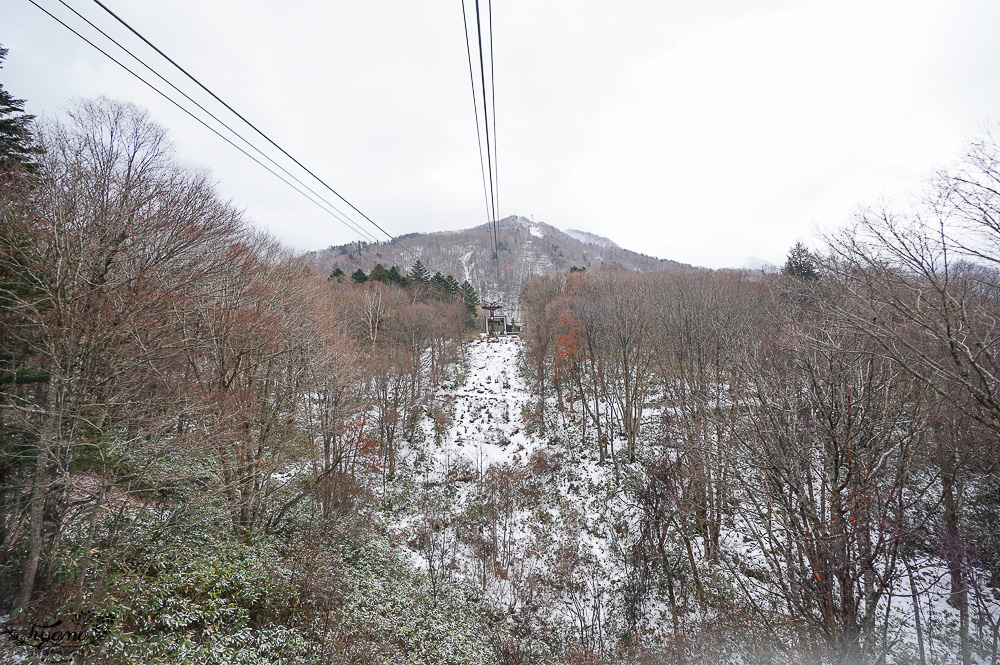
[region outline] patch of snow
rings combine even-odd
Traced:
[[[451,402],[454,409],[452,425],[444,436],[443,449],[436,451],[437,456],[446,451],[451,455],[466,458],[480,473],[493,465],[527,460],[537,443],[537,439],[525,435],[521,419],[522,407],[530,398],[530,393],[517,369],[521,343],[518,338],[500,338],[500,341],[488,342],[483,339],[471,345],[468,352],[468,376],[463,385],[440,390],[438,396]]]
[[[280,470],[275,471],[271,474],[270,479],[280,484],[286,483],[292,480],[297,476],[311,471],[316,472],[314,466],[317,462],[313,461],[311,462],[305,462],[289,465]]]
[[[564,232],[571,237],[582,242],[602,248],[619,248],[617,244],[608,238],[591,233],[574,229],[567,229]]]
[[[544,233],[536,226],[529,227],[529,231],[531,235],[539,238],[544,237]]]
[[[461,256],[460,260],[463,268],[464,276],[465,281],[471,281],[471,275],[469,267],[469,261],[474,253],[473,250],[470,250]]]

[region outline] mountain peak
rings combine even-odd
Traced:
[[[481,224],[469,229],[443,232],[406,234],[397,238],[405,249],[394,243],[351,243],[309,253],[305,257],[319,271],[328,273],[336,267],[349,274],[360,268],[369,273],[377,262],[388,268],[397,265],[402,273],[406,273],[418,257],[431,273],[451,274],[460,282],[467,279],[482,298],[499,299],[515,307],[523,283],[532,276],[568,270],[572,267],[591,269],[613,266],[644,272],[691,267],[677,262],[645,255],[622,248],[608,238],[580,230],[563,231],[549,224],[515,214],[498,221],[498,260],[500,268],[499,281],[493,254],[493,236],[489,224]]]

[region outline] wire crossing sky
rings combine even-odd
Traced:
[[[234,115],[288,159],[337,197],[379,231],[389,240],[398,245],[416,258],[417,257],[390,234],[341,195],[322,179],[298,160],[261,130],[233,108],[152,43],[99,0],[94,0],[94,2],[130,32],[166,60],[200,88]],[[64,1],[60,0],[60,3],[69,8]],[[94,27],[93,23],[84,19],[88,24]],[[98,29],[102,35],[107,37],[106,33]],[[112,40],[115,45],[121,47],[117,41]],[[352,224],[341,219],[347,226]],[[81,15],[70,8],[77,16]],[[352,228],[361,231],[356,226]],[[39,5],[32,0],[32,4]],[[232,132],[228,125],[224,125]],[[199,104],[198,108],[204,110]],[[190,100],[190,96],[184,96]],[[218,119],[213,115],[213,119]]]
[[[128,66],[47,10],[34,0],[27,0],[33,5],[119,66],[217,136],[313,203],[356,232],[366,241],[377,242],[378,239],[343,215],[336,207],[237,132],[233,128],[172,83],[112,37],[74,9],[63,0],[58,0],[61,4],[101,35],[124,52],[132,59],[203,113],[227,130],[228,133],[276,167],[302,188],[296,187],[234,142],[226,135],[222,134],[192,110],[186,107]],[[306,195],[303,189],[313,196]]]
[[[223,127],[231,136],[264,158],[298,185],[294,185],[210,124],[198,113],[184,105],[167,91],[158,87],[93,41],[33,0],[27,0],[33,6],[131,75],[145,86],[156,93],[282,182],[366,240],[377,242],[376,238],[333,205],[255,145],[242,134],[203,106],[142,59],[63,0],[57,1],[98,34],[123,52],[201,112]],[[129,31],[241,121],[309,176],[336,196],[367,222],[416,260],[420,257],[363,213],[287,151],[208,88],[99,0],[93,1]],[[435,282],[429,282],[430,286],[446,291]]]
[[[887,197],[901,202],[991,123],[999,120],[1000,4],[991,0],[793,1],[691,3],[562,1],[548,3],[480,0],[484,21],[485,75],[502,82],[502,94],[491,102],[491,132],[501,118],[504,162],[502,216],[514,214],[607,236],[622,246],[652,255],[713,267],[744,265],[749,257],[780,263],[795,240],[811,240],[813,228],[845,224],[857,206]],[[455,2],[414,3],[401,0],[285,3],[176,0],[168,4],[101,0],[111,9],[338,190],[392,235],[482,225],[483,187],[475,119],[469,115],[469,65],[461,13]],[[54,116],[73,98],[103,95],[140,104],[169,129],[181,159],[210,168],[224,194],[246,208],[252,218],[298,250],[357,240],[357,233],[333,219],[24,0],[3,0],[0,42],[11,50],[0,74],[6,88],[35,114]],[[65,0],[81,14],[151,65],[156,53],[91,1]],[[35,1],[125,63],[130,58],[56,0]],[[156,66],[157,71],[220,119],[225,109],[181,73]],[[293,166],[273,145],[254,144],[294,174]],[[503,38],[488,46],[487,27]]]
[[[489,86],[487,86],[486,69],[485,63],[487,58],[483,37],[483,18],[480,8],[480,0],[473,0],[475,4],[475,23],[480,80],[479,94],[477,95],[475,71],[469,37],[469,14],[466,10],[465,0],[460,0],[465,31],[466,49],[469,67],[476,132],[487,212],[487,223],[490,229],[493,258],[499,283],[501,273],[499,259],[499,183],[496,147],[496,125],[492,17],[492,2],[488,0],[486,42],[489,52]],[[482,122],[485,131],[480,133],[480,117],[477,97],[482,100]],[[490,107],[492,107],[492,126],[490,120]],[[491,125],[493,137],[491,142]]]

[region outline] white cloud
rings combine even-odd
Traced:
[[[900,1],[663,3],[648,0],[620,3],[512,0],[494,4],[501,211],[606,235],[627,248],[712,267],[741,263],[748,254],[778,263],[794,240],[808,236],[812,225],[844,222],[857,202],[918,189],[923,175],[949,158],[996,113],[1000,90],[993,68],[1000,55],[993,28],[1000,23],[1000,4],[983,0],[950,3],[939,0]],[[370,215],[393,233],[471,226],[485,220],[460,6],[449,2],[233,3],[180,0],[170,3],[112,3],[121,14]],[[27,3],[6,8],[3,43],[12,49],[0,80],[36,112],[52,113],[72,96],[104,94],[149,106],[157,119],[170,127],[183,159],[212,167],[225,193],[246,206],[250,215],[299,249],[353,240],[351,234],[134,81]],[[78,3],[80,10],[110,29],[113,24],[89,3]],[[184,84],[201,101],[207,96]]]

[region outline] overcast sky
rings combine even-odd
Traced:
[[[931,169],[948,164],[967,142],[1000,118],[1000,3],[995,0],[676,1],[495,0],[493,8],[501,217],[516,214],[609,237],[625,248],[706,267],[741,266],[750,256],[780,264],[796,239],[815,244],[813,230],[843,225],[859,204],[918,193]],[[392,234],[464,228],[486,222],[460,0],[348,0],[282,3],[214,0],[155,2],[104,0],[106,4]],[[0,42],[10,50],[0,81],[34,113],[54,117],[74,98],[104,95],[148,107],[157,121],[168,127],[181,160],[211,169],[223,194],[244,208],[252,219],[298,250],[320,248],[358,238],[24,0],[0,0]],[[200,100],[192,87],[89,0],[65,0]],[[84,26],[56,0],[35,0],[74,26]]]

